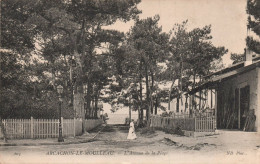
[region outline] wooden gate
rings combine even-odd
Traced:
[[[216,128],[216,120],[214,116],[210,116],[208,117],[195,117],[195,132],[214,132]]]

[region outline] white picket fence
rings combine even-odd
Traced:
[[[31,117],[31,119],[3,119],[2,121],[8,138],[12,139],[33,138],[54,138],[58,137],[59,123],[59,119],[35,119]],[[82,133],[82,120],[80,119],[63,119],[62,117],[61,121],[62,125],[62,133],[63,137],[74,136],[81,135]],[[3,135],[1,131],[0,132],[0,137],[4,136]]]
[[[216,128],[216,120],[214,116],[210,116],[212,117],[196,117],[195,120],[195,131],[198,132],[215,132]]]

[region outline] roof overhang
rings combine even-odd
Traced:
[[[218,75],[212,77],[204,83],[197,87],[193,89],[189,92],[189,94],[193,94],[201,90],[206,89],[215,89],[221,81],[228,79],[233,77],[244,73],[254,69],[257,67],[260,67],[260,61],[259,61],[244,67],[239,68],[235,70]]]
[[[252,64],[244,67],[239,68],[235,70],[222,74],[211,78],[213,82],[214,81],[217,81],[228,78],[233,77],[233,76],[241,74],[256,68],[256,67],[260,67],[260,61],[257,62]]]

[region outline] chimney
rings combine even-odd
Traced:
[[[247,47],[245,50],[245,66],[252,64],[252,53]]]
[[[245,50],[245,62],[244,66],[246,66],[252,64],[252,53],[249,49],[248,46]],[[250,36],[250,27],[248,23],[247,28],[247,36]]]

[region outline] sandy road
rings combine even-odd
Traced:
[[[24,163],[30,163],[35,158],[39,163],[39,159],[55,160],[62,159],[77,161],[86,160],[117,159],[125,159],[132,160],[136,162],[140,160],[152,160],[155,162],[160,159],[182,162],[193,161],[199,160],[199,163],[205,161],[203,162],[211,161],[211,163],[232,162],[234,161],[244,163],[253,160],[251,163],[258,163],[254,161],[259,160],[259,136],[254,133],[232,132],[223,132],[218,135],[195,138],[168,134],[161,131],[157,131],[145,133],[138,128],[136,132],[137,136],[137,140],[127,140],[128,131],[128,127],[123,125],[107,125],[91,142],[78,144],[63,145],[29,146],[10,146],[0,147],[0,164],[2,159],[6,162],[26,159],[30,158]],[[101,128],[89,132],[89,135],[94,136]],[[119,156],[122,158],[115,158]],[[220,158],[223,161],[219,161]]]

